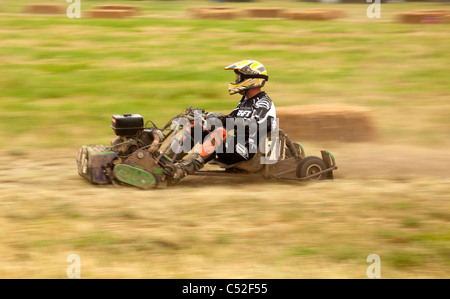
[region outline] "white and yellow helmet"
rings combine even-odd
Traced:
[[[264,87],[265,83],[269,79],[266,68],[259,62],[255,60],[244,60],[225,67],[225,70],[233,70],[237,74],[236,83],[230,83],[228,89],[230,95],[247,90],[252,88],[259,87]]]

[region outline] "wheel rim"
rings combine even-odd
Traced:
[[[320,172],[322,171],[322,168],[317,164],[313,164],[309,166],[306,171],[306,176],[310,176]],[[321,175],[320,173],[319,175],[311,177],[310,179],[312,180],[316,180],[320,179]]]

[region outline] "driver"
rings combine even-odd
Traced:
[[[229,165],[250,159],[254,156],[256,147],[258,143],[257,136],[253,136],[249,134],[248,130],[244,132],[244,138],[234,137],[232,144],[228,142],[230,139],[226,137],[236,130],[225,130],[227,118],[233,118],[234,124],[239,120],[250,120],[255,122],[259,128],[261,126],[266,126],[265,132],[270,132],[276,119],[276,113],[274,104],[267,94],[261,89],[269,79],[266,68],[259,62],[255,60],[244,60],[225,67],[225,70],[233,70],[236,75],[236,79],[235,83],[230,83],[228,89],[230,95],[238,93],[242,95],[241,100],[233,111],[227,115],[222,115],[215,113],[211,113],[207,115],[207,119],[212,120],[221,120],[213,123],[220,125],[214,127],[205,138],[198,151],[188,155],[182,160],[172,166],[168,167],[164,170],[170,183],[177,183],[187,175],[192,174],[203,167],[207,163],[216,158],[222,162]],[[224,153],[217,150],[224,142],[228,152]],[[235,150],[229,151],[227,146],[232,146]]]

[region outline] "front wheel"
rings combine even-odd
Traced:
[[[296,172],[296,176],[299,178],[305,178],[311,176],[308,180],[322,180],[326,179],[327,174],[326,173],[322,173],[315,176],[313,175],[327,169],[326,165],[323,160],[317,157],[313,156],[309,156],[302,159],[297,166]]]

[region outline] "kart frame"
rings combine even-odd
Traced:
[[[202,111],[203,122],[207,114],[202,110],[189,107],[182,113],[172,118],[161,130],[150,120],[146,123],[142,132],[146,134],[150,133],[153,138],[147,143],[140,139],[140,133],[126,138],[117,143],[113,140],[110,146],[100,145],[83,145],[78,152],[77,158],[78,174],[94,184],[131,185],[143,189],[157,188],[160,183],[172,184],[165,170],[172,168],[184,157],[173,152],[169,154],[169,150],[174,143],[179,141],[184,131],[179,122],[173,122],[178,118],[186,118],[191,124],[195,124],[194,111]],[[333,171],[338,168],[332,152],[321,150],[321,158],[314,156],[306,156],[303,146],[298,142],[294,143],[282,129],[278,128],[260,139],[258,149],[252,158],[232,165],[225,164],[219,159],[212,160],[207,165],[218,165],[219,169],[209,169],[209,167],[196,171],[193,175],[201,176],[251,177],[272,180],[290,180],[299,181],[333,179]],[[267,165],[261,161],[270,161]],[[150,122],[152,126],[146,126]],[[136,145],[136,149],[130,147]]]

